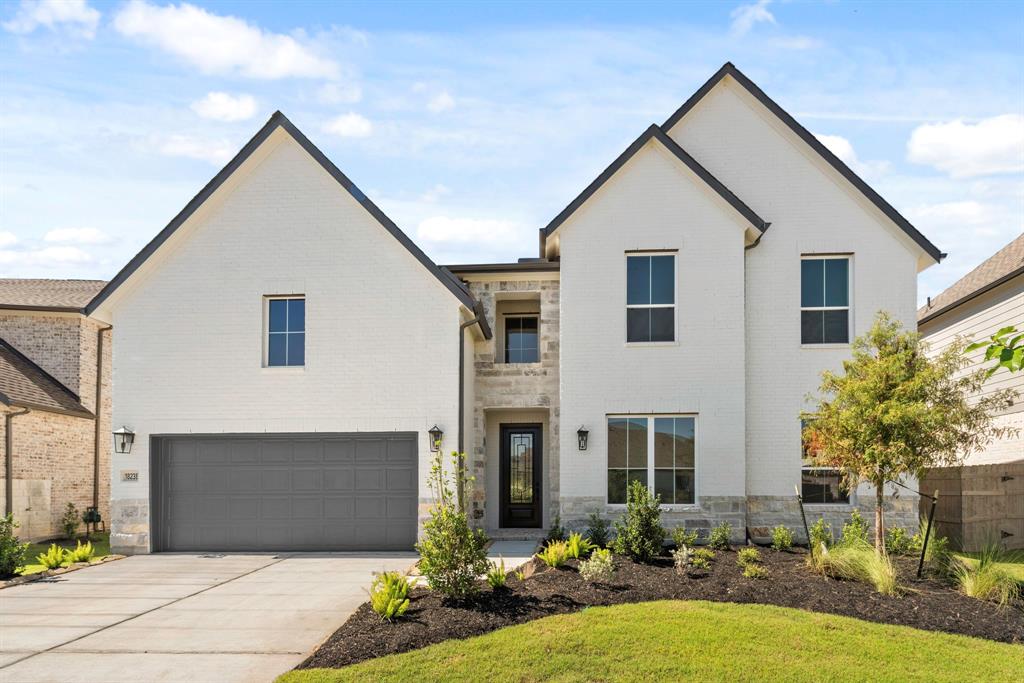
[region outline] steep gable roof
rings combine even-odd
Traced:
[[[237,154],[185,207],[182,211],[119,272],[92,300],[85,309],[90,314],[160,248],[188,218],[194,214],[262,144],[273,133],[281,127],[330,175],[444,286],[466,307],[473,310],[477,303],[470,293],[450,274],[440,268],[342,172],[281,112],[277,111]]]
[[[547,239],[649,141],[656,140],[686,166],[755,228],[762,234],[771,224],[763,219],[718,180],[655,124],[652,124],[593,181],[542,230],[542,241]]]
[[[887,217],[904,232],[936,262],[940,261],[946,256],[893,207],[828,149],[812,134],[768,96],[752,81],[731,63],[727,62],[661,125],[667,133],[716,86],[729,75],[751,95],[771,112],[849,182]]]
[[[106,281],[100,280],[6,278],[0,280],[0,309],[13,309],[70,312],[81,312],[93,297],[106,285]]]
[[[918,310],[918,323],[922,324],[943,314],[981,294],[1015,277],[1024,275],[1024,232],[937,296],[930,298],[929,303]]]
[[[81,404],[77,395],[7,342],[0,337],[0,403],[10,406],[15,406],[90,418],[94,415]]]

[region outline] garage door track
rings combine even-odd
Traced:
[[[366,592],[375,571],[408,569],[416,559],[412,553],[274,554],[187,555],[169,554],[137,556],[0,591],[0,680],[4,683],[48,681],[269,681],[295,666],[345,621],[354,609],[368,598]]]

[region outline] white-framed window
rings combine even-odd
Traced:
[[[847,344],[850,340],[851,318],[851,272],[849,255],[803,255],[801,259],[801,343],[806,345],[821,344]]]
[[[613,415],[607,417],[607,479],[608,483],[607,500],[608,504],[625,504],[629,482],[639,480],[655,493],[661,495],[662,504],[695,504],[696,497],[696,415]]]
[[[300,367],[305,365],[305,297],[301,295],[265,296],[265,353],[264,362],[266,367]]]
[[[821,467],[814,464],[802,434],[808,422],[801,420],[801,445],[802,453],[801,476],[801,497],[805,504],[850,504],[850,492],[842,486],[841,472],[838,468]]]
[[[676,325],[675,306],[676,300],[675,253],[657,252],[627,253],[626,258],[627,277],[626,316],[627,343],[674,342],[676,338]]]

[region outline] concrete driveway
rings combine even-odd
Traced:
[[[0,591],[0,682],[149,681],[269,681],[298,664],[342,623],[366,599],[373,572],[408,569],[416,559],[412,553],[310,554],[153,555],[132,557]]]

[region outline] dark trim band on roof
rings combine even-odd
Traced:
[[[474,264],[452,265],[442,266],[453,273],[520,273],[543,272],[556,272],[560,270],[560,263],[556,261],[546,261],[542,262],[508,263]]]
[[[276,111],[267,122],[188,204],[90,301],[85,310],[87,314],[93,313],[100,304],[135,272],[188,218],[192,216],[261,145],[280,126],[311,156],[404,247],[471,311],[476,301],[454,278],[446,274],[342,172],[280,111]]]
[[[20,310],[31,311],[75,313],[85,315],[85,308],[62,306],[33,305],[23,304],[0,304],[0,310]]]
[[[678,109],[662,125],[663,130],[668,132],[705,96],[726,76],[730,76],[743,87],[757,100],[768,109],[837,171],[883,213],[887,217],[900,228],[938,264],[946,255],[932,243],[892,206],[828,149],[811,133],[767,95],[752,81],[731,63],[727,62]]]
[[[945,306],[927,314],[918,321],[918,326],[926,323],[940,316],[945,314],[983,294],[1019,276],[1024,275],[1024,265],[956,300]]]
[[[550,237],[566,220],[596,192],[651,139],[656,139],[670,152],[685,165],[747,220],[755,228],[763,233],[770,224],[759,216],[676,143],[657,125],[652,124],[563,210],[543,229],[544,238]]]

